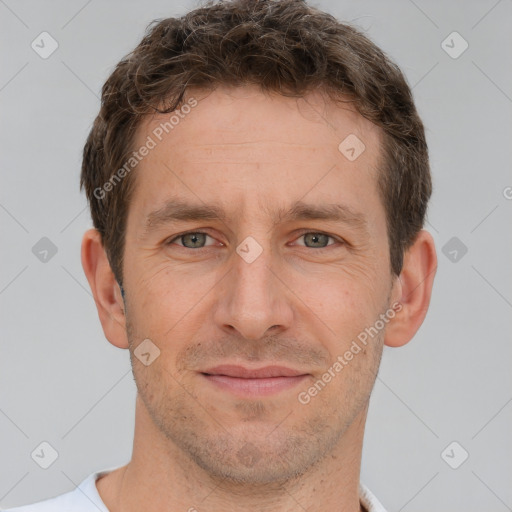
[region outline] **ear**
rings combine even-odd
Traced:
[[[102,243],[100,233],[95,229],[90,229],[83,235],[81,254],[82,265],[93,295],[105,336],[111,344],[119,348],[129,348],[126,332],[126,322],[123,299],[120,288],[115,278]]]
[[[423,322],[429,307],[432,289],[437,266],[437,258],[433,238],[426,230],[420,230],[413,244],[405,253],[403,267],[399,277],[394,282],[392,295],[394,299],[394,303],[398,303],[395,316],[389,323],[386,328],[384,344],[393,347],[403,346],[411,340]]]

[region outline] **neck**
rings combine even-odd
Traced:
[[[291,512],[300,509],[333,512],[359,512],[359,479],[364,429],[367,407],[363,408],[330,451],[304,474],[284,484],[258,485],[235,483],[213,477],[201,468],[184,452],[164,436],[154,424],[139,396],[137,396],[135,430],[132,459],[128,464],[105,476],[97,481],[98,492],[110,512],[133,512],[141,510],[171,512],[179,511],[202,512],[240,512],[248,510],[264,510],[268,512]]]

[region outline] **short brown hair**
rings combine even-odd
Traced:
[[[411,91],[400,69],[368,38],[351,26],[341,23],[332,16],[308,5],[302,0],[230,0],[218,2],[211,1],[181,17],[152,21],[139,45],[118,64],[103,86],[100,112],[96,118],[84,147],[80,186],[86,190],[94,226],[99,232],[116,279],[122,285],[124,243],[128,209],[133,190],[133,175],[128,175],[107,194],[97,194],[130,156],[136,130],[144,116],[153,113],[171,113],[183,103],[186,90],[191,87],[211,90],[220,85],[240,86],[258,84],[262,91],[277,92],[285,96],[302,97],[315,89],[323,90],[333,102],[349,97],[360,114],[383,129],[383,139],[378,184],[386,215],[392,273],[399,276],[403,263],[403,256],[422,228],[432,187],[424,128],[415,107]]]

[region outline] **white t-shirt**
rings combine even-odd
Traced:
[[[53,498],[50,498],[36,503],[8,509],[2,512],[105,512],[109,512],[98,492],[95,480],[121,466],[106,469],[93,473],[86,478],[73,490]],[[364,508],[369,512],[386,512],[384,508],[371,492],[362,484],[360,484],[360,501]]]

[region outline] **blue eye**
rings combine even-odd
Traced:
[[[189,232],[178,236],[172,240],[168,242],[170,244],[177,240],[181,240],[183,247],[192,249],[197,248],[203,248],[207,237],[209,237],[208,233],[200,232]]]
[[[166,243],[168,244],[172,244],[179,240],[182,243],[176,244],[187,249],[200,249],[208,246],[205,239],[209,238],[214,239],[207,234],[208,233],[197,231],[180,234]],[[309,248],[318,249],[322,249],[334,244],[329,242],[329,240],[340,243],[340,241],[331,236],[321,232],[303,232],[296,240],[304,239],[305,243],[303,244],[298,244]]]
[[[328,243],[329,239],[336,240],[332,236],[319,232],[308,232],[302,234],[299,239],[303,238],[306,242],[305,246],[309,246],[306,244],[313,244],[313,248],[319,248],[321,249],[326,247],[329,245],[333,245]],[[316,245],[319,244],[320,246]]]

